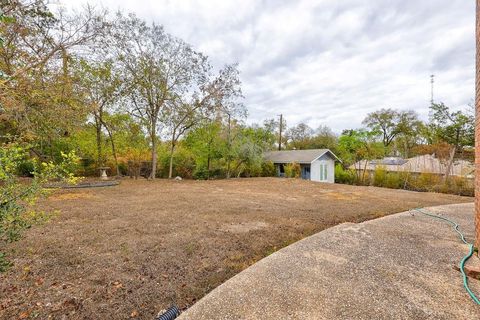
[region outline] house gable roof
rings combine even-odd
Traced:
[[[274,163],[291,163],[295,162],[301,164],[309,164],[326,154],[335,160],[340,161],[336,155],[328,149],[310,149],[308,150],[295,150],[275,151],[267,152],[264,156],[265,160],[270,161]]]

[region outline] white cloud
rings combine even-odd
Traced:
[[[209,1],[139,0],[135,1],[117,0],[97,0],[88,2],[102,5],[113,10],[131,11],[148,20],[164,25],[167,31],[185,40],[210,57],[217,68],[226,63],[239,62],[251,122],[259,122],[283,113],[289,124],[305,121],[314,127],[324,123],[338,132],[345,128],[358,127],[367,113],[383,107],[414,109],[426,119],[430,95],[429,74],[436,74],[435,99],[453,106],[465,106],[474,98],[474,55],[475,51],[474,32],[474,3],[461,0],[437,0],[423,1],[403,0],[385,1],[381,0],[361,1],[350,0],[284,1],[275,0],[255,1]],[[80,1],[62,1],[68,6],[80,6]]]

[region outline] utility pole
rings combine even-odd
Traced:
[[[480,0],[477,0],[476,3],[476,83],[475,106],[475,153],[475,241],[474,245],[478,248],[480,245]]]
[[[434,78],[435,76],[433,74],[430,76],[431,80],[431,106],[433,106],[434,102]]]
[[[280,116],[279,133],[279,139],[278,150],[281,151],[282,143],[282,134],[283,120],[283,116],[282,114],[278,115]]]

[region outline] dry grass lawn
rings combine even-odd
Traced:
[[[474,201],[470,198],[451,195],[413,192],[378,188],[316,183],[291,179],[255,178],[214,181],[167,181],[125,180],[117,187],[63,190],[55,192],[48,200],[42,202],[41,208],[51,211],[58,211],[58,215],[45,224],[37,226],[27,231],[24,239],[8,246],[7,250],[15,265],[10,271],[0,276],[0,319],[30,318],[45,319],[126,319],[131,318],[152,319],[156,313],[174,303],[185,309],[221,283],[263,257],[293,242],[324,229],[343,222],[358,222],[417,207]]]

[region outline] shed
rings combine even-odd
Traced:
[[[292,150],[267,152],[264,156],[265,160],[273,162],[277,171],[277,176],[285,176],[284,166],[293,163],[298,163],[301,168],[301,175],[302,179],[314,181],[334,183],[335,179],[334,175],[335,171],[335,161],[340,161],[336,155],[330,149],[311,149],[307,150]]]

